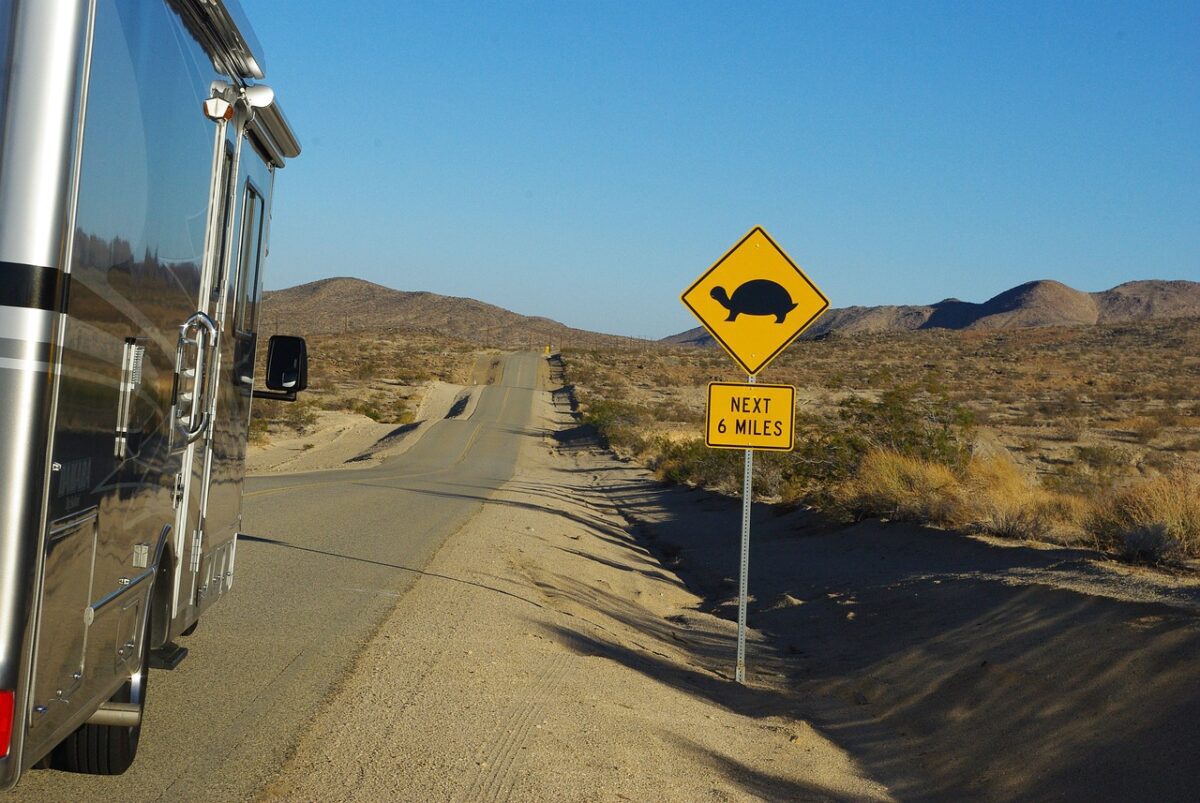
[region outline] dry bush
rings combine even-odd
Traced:
[[[1001,458],[973,459],[958,472],[948,466],[883,450],[869,452],[862,461],[854,477],[840,484],[834,493],[835,504],[842,515],[852,518],[875,516],[916,521],[1005,537],[1030,540],[1052,537],[1062,540],[1078,534],[1080,524],[1089,512],[1086,500],[1076,495],[1050,491],[1041,487],[1012,461]]]
[[[1115,552],[1128,559],[1158,562],[1200,557],[1200,475],[1185,471],[1176,471],[1128,488],[1097,504],[1086,523],[1087,529],[1092,532],[1100,548]]]
[[[1086,433],[1089,425],[1088,419],[1083,416],[1072,416],[1063,419],[1059,426],[1057,437],[1060,440],[1071,443],[1080,441]]]
[[[966,466],[963,477],[964,492],[960,497],[961,504],[954,516],[956,526],[997,536],[1031,540],[1057,535],[1061,538],[1076,533],[1087,512],[1087,503],[1083,498],[1069,493],[1054,492],[1043,488],[1010,460],[999,458],[981,459],[975,458]]]
[[[854,477],[840,484],[833,492],[835,504],[846,514],[854,518],[872,516],[948,524],[957,507],[961,487],[953,471],[947,466],[885,450],[873,450],[863,458]]]
[[[1137,416],[1127,422],[1132,435],[1138,443],[1147,444],[1154,440],[1163,432],[1163,422],[1154,416]]]

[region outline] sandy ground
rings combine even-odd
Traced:
[[[433,381],[424,384],[420,391],[421,399],[413,423],[402,425],[380,423],[360,414],[342,411],[318,411],[316,423],[305,432],[274,435],[266,445],[250,445],[247,457],[247,473],[252,474],[287,473],[342,468],[364,467],[376,464],[385,457],[403,453],[417,441],[432,422],[442,419],[453,412],[454,416],[469,417],[478,399],[479,387]]]
[[[403,597],[267,792],[266,799],[307,800],[1080,800],[1200,800],[1200,690],[1194,682],[1200,654],[1200,580],[1115,564],[1088,550],[1017,544],[874,520],[835,531],[807,512],[755,505],[748,685],[732,683],[739,503],[716,494],[657,484],[645,472],[599,451],[548,400],[533,425],[515,478],[444,546],[411,593]]]
[[[729,680],[735,627],[728,620],[698,611],[701,601],[641,545],[613,505],[593,498],[593,470],[611,459],[588,451],[549,449],[554,440],[534,431],[525,443],[518,473],[443,549],[371,643],[265,797],[283,800],[644,800],[695,801],[829,799],[887,800],[887,789],[866,777],[854,760],[776,696],[743,689]],[[558,423],[547,401],[534,426],[548,431]]]

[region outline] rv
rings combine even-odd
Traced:
[[[258,316],[275,175],[301,149],[268,84],[261,49],[235,0],[0,0],[0,790],[9,788],[32,766],[115,775],[129,768],[137,749],[149,667],[172,667],[187,651],[175,643],[232,587],[252,397],[291,399],[306,386],[306,354],[300,338],[271,337],[265,367],[265,389],[255,389]]]

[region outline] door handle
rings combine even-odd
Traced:
[[[209,421],[209,416],[204,404],[207,388],[207,362],[210,351],[216,347],[218,335],[217,326],[209,316],[197,310],[180,327],[175,366],[177,389],[182,378],[190,374],[193,378],[190,394],[177,393],[174,412],[175,424],[188,443],[192,443],[200,437],[207,428]],[[185,350],[188,345],[196,345],[196,360],[192,370],[185,370],[183,364]],[[189,403],[186,412],[180,409],[182,403]],[[197,334],[194,338],[190,336],[193,331]]]

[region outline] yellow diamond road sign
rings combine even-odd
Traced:
[[[749,375],[756,375],[829,307],[829,300],[761,227],[755,227],[681,295],[681,299],[708,331]]]

